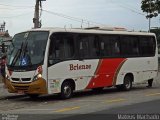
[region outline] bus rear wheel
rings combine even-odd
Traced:
[[[128,75],[126,76],[125,76],[123,85],[122,86],[123,90],[127,91],[131,90],[132,86],[132,81],[133,81],[131,77]]]
[[[64,99],[68,99],[72,97],[73,93],[73,87],[71,83],[66,81],[66,82],[63,83],[61,89],[61,98]]]

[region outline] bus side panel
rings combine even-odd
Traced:
[[[120,58],[104,59],[100,60],[96,59],[92,60],[86,60],[80,61],[78,60],[66,61],[58,63],[48,68],[48,74],[49,86],[51,90],[49,93],[57,93],[61,91],[61,86],[64,80],[69,79],[70,79],[74,80],[76,87],[75,85],[75,90],[80,90],[96,88],[100,87],[115,86],[113,85],[123,84],[123,82],[124,78],[127,73],[132,73],[134,78],[134,82],[137,83],[144,82],[142,81],[147,80],[156,77],[157,73],[157,66],[156,57],[147,57],[143,58]]]
[[[106,59],[98,60],[99,59],[87,60],[80,61],[78,60],[66,61],[58,63],[48,68],[48,77],[50,90],[49,93],[59,93],[61,90],[61,86],[64,80],[69,79],[71,79],[75,81],[75,90],[79,90],[90,89],[94,88],[111,86],[115,85],[116,79],[117,76],[120,69],[124,63],[127,59],[123,58],[114,58],[110,59]],[[81,65],[90,66],[89,68],[82,68]]]
[[[129,73],[133,74],[134,79],[134,83],[142,83],[148,80],[148,79],[152,79],[156,77],[157,76],[158,68],[158,62],[156,57],[144,57],[142,58],[128,58],[126,62],[124,64],[120,70],[117,78],[116,85],[123,84],[123,81],[126,74]]]

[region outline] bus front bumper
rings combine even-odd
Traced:
[[[27,94],[47,94],[47,85],[45,80],[41,78],[37,79],[37,80],[30,83],[14,83],[7,79],[6,78],[5,84],[8,90],[8,92],[12,93]]]

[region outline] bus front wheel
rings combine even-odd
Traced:
[[[68,99],[72,97],[73,92],[73,88],[71,83],[66,81],[66,82],[63,83],[61,89],[61,98],[64,99]]]

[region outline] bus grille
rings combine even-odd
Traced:
[[[21,78],[22,81],[30,81],[32,79],[30,78]]]
[[[12,78],[12,81],[15,82],[27,82],[31,81],[31,78]]]
[[[12,78],[12,81],[17,81],[17,82],[21,80],[18,78]]]
[[[18,91],[22,91],[27,92],[29,88],[29,86],[20,86],[14,85],[14,88]]]

